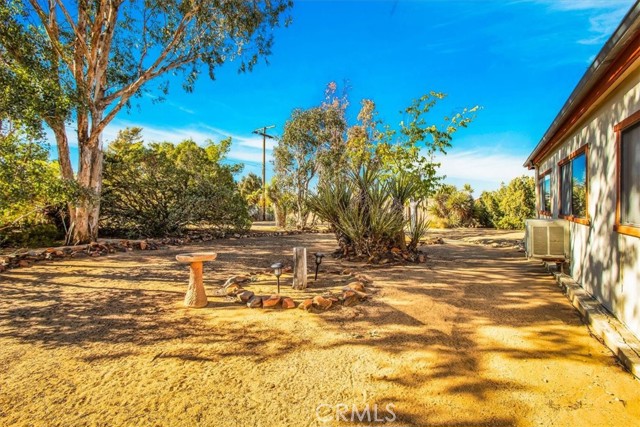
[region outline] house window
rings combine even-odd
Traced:
[[[539,204],[541,213],[546,214],[551,214],[551,207],[550,184],[550,170],[540,175],[538,183],[539,189],[539,198],[540,196]]]
[[[621,233],[640,236],[640,122],[636,121],[635,123],[621,130],[618,136],[618,160],[617,164],[618,168],[618,199],[616,219],[616,230]]]
[[[577,151],[559,164],[560,176],[560,216],[567,219],[584,224],[588,224],[587,204],[588,190],[587,146]]]

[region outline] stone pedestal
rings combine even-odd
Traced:
[[[293,249],[294,259],[293,282],[293,288],[300,290],[307,288],[307,263],[306,248],[302,247],[297,247]]]
[[[184,302],[185,306],[193,308],[201,308],[207,306],[208,302],[203,283],[203,261],[213,261],[217,256],[217,254],[212,252],[202,252],[200,253],[192,253],[177,255],[176,258],[178,262],[185,263],[189,263],[190,267],[190,276],[188,288],[185,297]]]

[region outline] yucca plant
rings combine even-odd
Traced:
[[[430,222],[423,214],[419,214],[409,222],[408,227],[406,233],[409,238],[409,243],[406,248],[411,252],[415,252],[419,243],[421,239],[425,237],[427,233],[430,226]]]
[[[404,240],[404,228],[405,224],[402,205],[396,196],[402,185],[389,178],[382,177],[375,165],[369,164],[348,172],[344,178],[332,183],[323,183],[318,188],[317,194],[310,197],[308,204],[318,217],[331,224],[344,256],[357,256],[376,257],[398,246],[398,235]],[[406,249],[403,244],[402,250]]]

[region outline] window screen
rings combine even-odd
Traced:
[[[571,215],[571,180],[572,176],[571,169],[571,164],[570,162],[560,167],[560,173],[561,186],[560,193],[560,213],[564,215]]]
[[[550,175],[548,174],[540,178],[539,184],[540,194],[540,207],[542,211],[547,212],[551,211],[550,186]]]
[[[622,133],[620,156],[620,222],[623,225],[637,226],[640,227],[640,123],[629,128]]]
[[[587,186],[587,174],[586,155],[583,153],[573,159],[571,163],[572,174],[571,187],[571,214],[576,217],[585,218],[586,214]]]

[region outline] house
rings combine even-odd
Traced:
[[[636,2],[597,56],[525,163],[525,167],[535,169],[538,218],[562,219],[568,222],[570,249],[568,256],[568,274],[612,313],[636,336],[640,338],[640,2]]]

